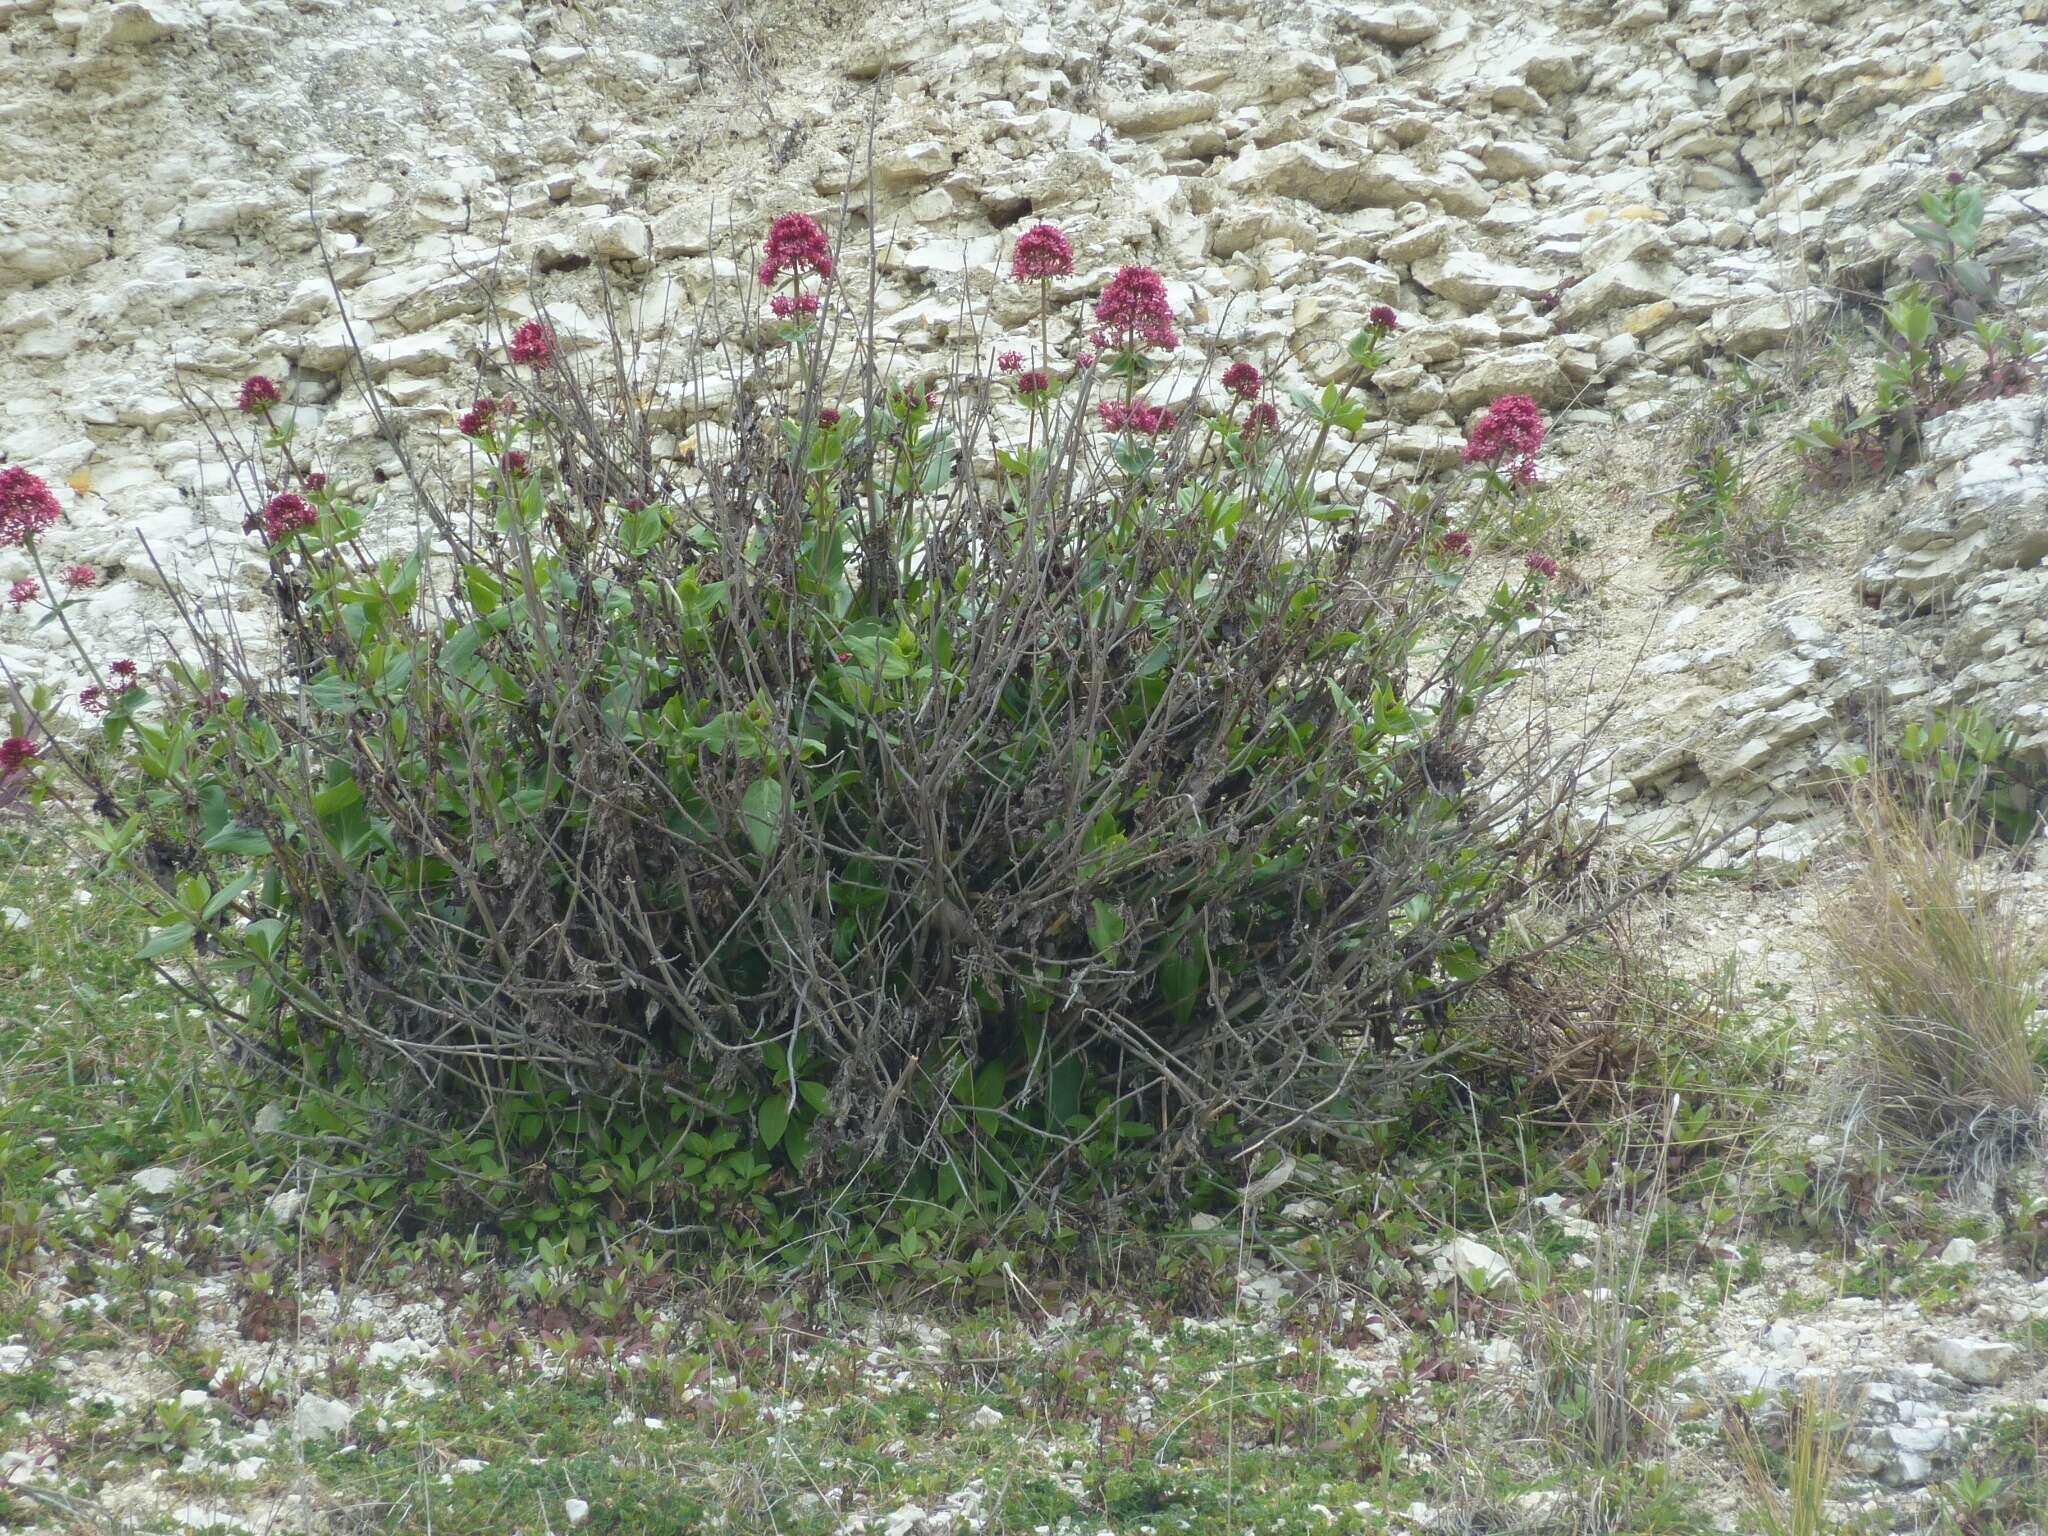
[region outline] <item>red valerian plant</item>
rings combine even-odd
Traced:
[[[61,573],[61,578],[67,588],[73,590],[87,590],[99,585],[100,573],[90,565],[79,563],[65,567]]]
[[[1531,397],[1511,394],[1497,399],[1472,427],[1461,456],[1464,463],[1484,465],[1491,477],[1505,486],[1527,487],[1536,480],[1536,458],[1546,438],[1546,426],[1540,409]]]
[[[1506,679],[1528,588],[1468,613],[1415,554],[1427,523],[1374,539],[1318,469],[1332,433],[1359,441],[1361,364],[1287,418],[1317,429],[1281,443],[1270,381],[1248,363],[1228,381],[1256,455],[1211,455],[1166,406],[1136,398],[1148,351],[1179,344],[1164,282],[1148,268],[1126,268],[1095,305],[1123,398],[1060,397],[1050,348],[1007,373],[1032,418],[992,493],[970,446],[985,397],[885,388],[873,370],[839,416],[830,330],[798,348],[745,452],[711,443],[696,476],[667,480],[633,410],[580,412],[581,383],[627,402],[631,380],[552,369],[529,379],[532,409],[496,418],[466,497],[419,488],[420,514],[456,578],[429,598],[418,560],[366,552],[347,495],[252,497],[288,658],[302,686],[220,689],[249,676],[237,652],[205,637],[136,690],[117,664],[99,678],[111,854],[179,869],[144,958],[196,944],[195,968],[236,988],[232,1029],[325,1063],[335,1042],[390,1070],[388,1107],[408,1124],[508,1102],[510,1072],[646,1116],[650,1136],[720,1138],[718,1220],[764,1231],[785,1194],[841,1183],[880,1156],[908,1158],[917,1200],[953,1200],[941,1179],[999,1156],[1021,1190],[1038,1169],[1157,1124],[1159,1169],[1216,1158],[1224,1115],[1244,1134],[1343,1134],[1369,1057],[1437,1049],[1514,899],[1553,859],[1548,803],[1493,798],[1490,784],[1552,781],[1482,763],[1481,710]],[[769,244],[783,295],[831,255],[803,229]],[[551,1160],[561,1122],[543,1110],[537,1131],[507,1130],[521,1162]],[[143,701],[168,731],[192,731],[204,751],[154,751]],[[243,484],[304,485],[276,470]],[[290,459],[284,432],[258,451]]]
[[[771,299],[770,306],[771,313],[775,318],[786,321],[815,317],[820,312],[821,302],[817,295],[777,294]]]
[[[0,778],[8,778],[21,771],[39,755],[37,744],[25,736],[11,736],[0,742]]]
[[[1444,534],[1437,543],[1438,554],[1452,558],[1470,558],[1474,552],[1474,544],[1469,534],[1461,531],[1452,531]]]
[[[1025,358],[1022,352],[1012,349],[1000,353],[996,360],[996,368],[1003,373],[1015,374],[1024,368]]]
[[[553,359],[555,348],[555,338],[547,326],[539,320],[530,320],[517,327],[510,340],[507,353],[514,364],[543,367]]]
[[[1224,371],[1221,381],[1224,390],[1241,401],[1256,401],[1263,390],[1263,377],[1259,369],[1249,362],[1240,361],[1233,364]]]
[[[283,399],[280,386],[266,375],[251,375],[243,381],[238,394],[238,410],[245,415],[265,415]]]
[[[1368,313],[1368,321],[1371,326],[1384,334],[1391,334],[1399,329],[1397,313],[1389,306],[1379,305],[1373,307]]]
[[[32,578],[25,578],[14,581],[9,588],[8,601],[17,612],[30,603],[36,600],[40,592],[39,584]]]
[[[1545,579],[1554,579],[1559,573],[1560,567],[1555,558],[1539,551],[1532,551],[1525,556],[1525,566],[1532,575]]]
[[[0,548],[29,543],[59,520],[62,509],[45,481],[18,465],[0,469]]]

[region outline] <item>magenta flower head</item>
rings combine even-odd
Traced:
[[[1098,414],[1105,429],[1111,432],[1126,432],[1146,436],[1158,436],[1173,431],[1175,416],[1171,410],[1140,401],[1127,405],[1119,401],[1103,401],[1098,406]]]
[[[290,534],[313,527],[317,521],[317,513],[301,496],[287,492],[272,497],[263,510],[262,521],[266,541],[275,544]]]
[[[38,756],[38,749],[35,743],[26,737],[12,736],[0,742],[0,779],[10,777],[23,769]]]
[[[1535,482],[1536,457],[1544,442],[1547,430],[1541,411],[1532,397],[1512,394],[1496,400],[1472,427],[1461,455],[1463,462],[1484,464],[1514,484],[1525,486]]]
[[[1067,238],[1056,226],[1041,222],[1025,232],[1014,247],[1011,264],[1012,277],[1020,281],[1041,280],[1070,276],[1074,269],[1073,251]]]
[[[1134,265],[1120,268],[1095,306],[1095,316],[1125,350],[1136,350],[1140,344],[1168,352],[1178,347],[1170,303],[1163,280],[1152,268]]]
[[[1093,368],[1097,360],[1096,350],[1085,348],[1076,354],[1076,364],[1078,369],[1085,371]]]
[[[820,310],[820,299],[814,295],[777,294],[770,300],[770,310],[775,318],[786,321],[816,316]]]
[[[1391,333],[1399,329],[1397,313],[1390,307],[1385,305],[1373,306],[1369,312],[1368,319],[1371,326],[1384,332]]]
[[[553,358],[556,340],[549,328],[539,320],[529,320],[518,327],[511,337],[508,350],[512,363],[539,367],[547,365]]]
[[[1001,372],[1014,374],[1023,369],[1025,358],[1022,352],[1015,350],[1007,350],[998,355],[996,362],[997,369]]]
[[[116,659],[108,667],[109,674],[126,689],[136,686],[138,675],[137,663],[130,659]]]
[[[280,386],[268,377],[260,374],[247,377],[240,387],[238,398],[238,410],[246,415],[267,415],[271,408],[280,403],[282,398]]]
[[[1552,557],[1544,553],[1532,551],[1525,557],[1525,566],[1535,576],[1546,579],[1551,579],[1557,576],[1560,568],[1558,562]]]
[[[313,494],[319,494],[327,489],[329,478],[326,473],[314,471],[304,474],[302,483],[306,491]]]
[[[0,469],[0,548],[30,541],[60,519],[61,507],[45,482],[19,465]]]
[[[841,412],[835,407],[821,407],[817,413],[817,423],[822,428],[828,430],[837,426],[842,418]]]
[[[506,477],[513,479],[525,478],[530,472],[529,458],[523,451],[513,450],[503,455],[500,461],[500,468]]]
[[[40,591],[39,584],[33,578],[25,578],[14,581],[9,588],[8,601],[17,612],[38,597]]]
[[[1224,371],[1221,382],[1225,391],[1242,401],[1255,401],[1263,390],[1263,378],[1258,368],[1250,363],[1241,361],[1233,364]]]
[[[1439,553],[1447,557],[1468,558],[1473,554],[1474,546],[1471,537],[1462,531],[1454,531],[1444,534],[1438,542],[1437,548]]]
[[[1279,423],[1277,408],[1268,401],[1254,405],[1247,413],[1242,432],[1247,438],[1256,438],[1266,432],[1277,430]]]
[[[85,590],[97,586],[100,578],[100,573],[90,565],[80,563],[65,567],[60,574],[66,587],[73,590]]]
[[[1049,375],[1041,368],[1019,372],[1014,382],[1017,395],[1028,403],[1033,403],[1047,395],[1050,389]]]
[[[764,284],[774,284],[785,272],[799,276],[808,271],[822,278],[829,278],[835,269],[829,238],[815,219],[807,214],[791,212],[780,216],[773,221],[766,242],[758,279]]]
[[[458,419],[458,431],[464,436],[477,439],[489,431],[492,423],[500,408],[500,402],[494,398],[479,398],[473,402],[472,407]]]

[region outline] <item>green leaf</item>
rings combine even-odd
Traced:
[[[784,793],[780,779],[763,778],[749,787],[742,799],[741,818],[744,829],[757,855],[765,860],[773,853],[779,841],[784,813]]]
[[[222,911],[245,894],[263,879],[263,871],[252,870],[212,896],[201,912],[202,920],[212,920]]]
[[[1163,957],[1158,970],[1163,997],[1176,1024],[1185,1025],[1191,1020],[1206,972],[1206,958],[1198,943],[1184,942]]]
[[[1096,900],[1092,904],[1092,915],[1088,927],[1090,937],[1102,959],[1109,963],[1115,963],[1127,930],[1127,921],[1121,910],[1107,902]]]
[[[270,851],[270,843],[266,834],[230,821],[202,843],[204,851],[246,855],[259,855]]]
[[[789,1109],[787,1100],[779,1094],[762,1101],[757,1112],[757,1129],[763,1144],[771,1150],[781,1142],[789,1120]]]
[[[362,792],[356,780],[352,776],[341,779],[316,793],[313,800],[313,809],[316,815],[322,817],[334,814],[361,803]]]
[[[154,931],[136,954],[137,960],[151,960],[181,948],[192,941],[196,932],[195,926],[188,922],[179,922]]]

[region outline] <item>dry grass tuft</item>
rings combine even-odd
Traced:
[[[1832,1379],[1809,1380],[1783,1419],[1782,1488],[1773,1469],[1773,1457],[1750,1414],[1733,1404],[1724,1415],[1724,1425],[1748,1498],[1749,1527],[1765,1536],[1823,1536],[1832,1528],[1825,1505],[1840,1476],[1856,1418],[1856,1395],[1843,1402],[1837,1382]]]
[[[1860,1080],[1852,1115],[1919,1155],[1912,1160],[1976,1174],[1991,1172],[2032,1143],[2039,1131],[2038,1091],[2031,1036],[2038,1003],[2035,982],[2047,957],[2016,915],[1998,908],[1968,852],[1967,829],[1873,787],[1860,790],[1852,808],[1866,867],[1826,908],[1822,917],[1831,962],[1841,982]]]

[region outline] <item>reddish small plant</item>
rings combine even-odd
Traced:
[[[101,574],[92,566],[80,562],[64,568],[60,574],[63,582],[69,590],[86,590],[98,586]]]
[[[261,374],[250,376],[241,383],[236,407],[244,415],[266,416],[282,399],[281,387],[273,380]]]
[[[1170,300],[1163,279],[1150,267],[1134,265],[1120,269],[1095,305],[1095,314],[1113,344],[1119,350],[1130,354],[1147,349],[1172,352],[1178,345]]]
[[[262,527],[266,541],[274,545],[292,534],[306,530],[316,525],[318,517],[311,505],[295,493],[285,492],[272,497],[262,511]]]
[[[552,361],[555,351],[555,338],[549,328],[540,320],[528,320],[515,329],[508,346],[508,354],[512,363],[542,368]]]
[[[779,216],[771,225],[758,275],[763,284],[774,284],[786,273],[797,278],[808,272],[827,279],[836,270],[829,239],[816,219],[807,214],[792,212]]]
[[[1536,480],[1536,459],[1548,432],[1540,409],[1530,396],[1511,395],[1498,398],[1471,428],[1461,456],[1464,463],[1481,465],[1500,486],[1526,487]]]
[[[0,548],[29,543],[59,520],[62,514],[60,506],[46,482],[19,465],[0,469]]]
[[[1264,384],[1263,376],[1258,368],[1249,362],[1240,361],[1233,364],[1224,371],[1221,381],[1224,390],[1239,400],[1247,402],[1256,401],[1261,395]]]

